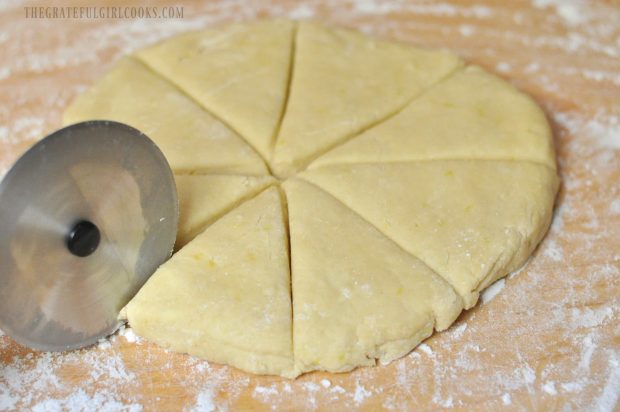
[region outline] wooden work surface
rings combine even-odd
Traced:
[[[20,1],[0,1],[0,173],[4,172],[28,146],[60,125],[60,114],[72,98],[101,76],[119,56],[174,33],[232,21],[277,16],[319,20],[425,46],[444,47],[499,74],[535,97],[545,109],[554,128],[562,182],[552,229],[523,270],[492,286],[479,305],[463,314],[451,329],[432,337],[405,358],[391,364],[337,375],[314,372],[291,382],[280,378],[251,376],[237,370],[169,352],[138,339],[126,331],[93,348],[65,354],[41,354],[20,347],[7,336],[0,336],[0,409],[20,409],[37,406],[41,410],[77,409],[134,410],[228,409],[341,410],[349,409],[482,410],[620,410],[620,37],[620,2],[609,1],[547,0],[520,1],[482,0],[444,2],[316,1],[211,1],[184,6],[182,19],[151,19],[147,20],[27,19]],[[44,1],[30,4],[59,6],[61,2]]]

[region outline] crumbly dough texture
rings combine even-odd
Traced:
[[[468,66],[452,53],[374,39],[349,30],[329,28],[315,23],[277,20],[240,24],[183,34],[121,59],[113,69],[65,111],[64,123],[97,118],[122,121],[145,132],[162,148],[176,176],[180,202],[180,221],[176,254],[157,270],[123,312],[137,333],[163,346],[256,373],[293,377],[312,370],[341,372],[402,357],[436,330],[446,330],[464,308],[473,307],[482,289],[524,264],[549,227],[558,181],[551,131],[542,110],[529,98],[504,81],[478,67]]]

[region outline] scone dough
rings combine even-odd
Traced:
[[[123,57],[116,66],[93,87],[74,101],[66,110],[63,117],[64,125],[92,119],[114,120],[125,123],[138,129],[154,140],[163,152],[175,173],[235,173],[251,175],[265,174],[267,169],[261,157],[236,133],[219,120],[204,110],[194,101],[179,90],[171,83],[152,72],[143,64],[131,57]]]
[[[179,203],[179,223],[175,248],[178,250],[190,241],[207,227],[226,213],[271,185],[275,184],[276,180],[269,176],[256,177],[252,176],[228,175],[177,175],[175,178]]]
[[[272,169],[277,176],[286,177],[305,167],[310,161],[347,139],[399,110],[413,98],[461,66],[462,62],[454,55],[445,51],[420,49],[408,45],[371,39],[357,32],[341,29],[329,29],[316,23],[301,23],[297,32],[294,68],[287,108],[273,154]]]
[[[359,365],[372,365],[376,359],[387,362],[406,354],[436,328],[442,330],[448,327],[462,311],[463,302],[450,286],[419,260],[407,252],[335,198],[313,185],[297,179],[291,179],[284,184],[288,202],[292,256],[293,312],[295,361],[301,370],[326,370],[334,372],[348,371]]]
[[[448,281],[464,299],[466,308],[472,307],[476,302],[480,291],[502,276],[519,267],[531,253],[540,240],[550,222],[553,199],[557,189],[554,170],[544,165],[527,162],[512,162],[488,160],[451,160],[396,163],[381,163],[329,166],[301,173],[300,177],[316,184],[344,203],[409,252],[420,259]]]
[[[223,28],[183,34],[138,52],[137,57],[158,73],[168,79],[246,138],[250,145],[264,157],[268,157],[285,105],[293,46],[294,25],[291,21],[277,20],[243,24],[234,24]]]
[[[529,97],[521,93],[508,83],[476,66],[469,66],[438,84],[418,99],[414,100],[400,112],[377,127],[372,128],[316,160],[309,168],[314,168],[330,164],[377,162],[383,163],[438,159],[482,159],[505,160],[529,160],[555,168],[555,158],[550,129],[543,112]]]
[[[127,306],[126,314],[136,333],[177,351],[190,353],[256,373],[295,376],[292,348],[290,283],[287,232],[281,196],[278,189],[272,187],[232,211],[205,230],[164,264],[158,270]]]
[[[341,372],[402,357],[436,330],[446,330],[464,308],[473,307],[484,287],[523,265],[548,229],[558,183],[551,131],[542,111],[529,97],[480,67],[468,66],[454,54],[374,39],[350,30],[329,28],[315,23],[276,20],[234,25],[179,35],[124,58],[99,82],[66,109],[65,123],[100,117],[125,122],[147,133],[162,149],[174,170],[180,199],[180,222],[175,255],[161,266],[123,312],[138,334],[163,346],[256,373],[292,377],[313,370]]]

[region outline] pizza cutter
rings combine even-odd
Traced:
[[[0,184],[0,328],[20,343],[34,349],[50,351],[69,350],[87,346],[114,332],[121,324],[117,318],[120,311],[159,266],[171,256],[175,240],[178,220],[178,205],[176,188],[172,172],[163,154],[149,138],[134,128],[112,121],[95,120],[72,125],[57,131],[35,144],[12,166]]]

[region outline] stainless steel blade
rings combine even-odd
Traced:
[[[70,126],[53,133],[30,148],[8,172],[0,184],[0,328],[24,345],[41,350],[66,350],[86,346],[111,333],[119,326],[118,313],[161,263],[171,256],[177,230],[178,206],[176,189],[172,173],[162,153],[150,139],[135,129],[119,123],[107,121],[89,121]],[[99,229],[100,241],[93,253],[83,257],[77,256],[69,250],[67,240],[72,228],[80,221],[92,222]]]

